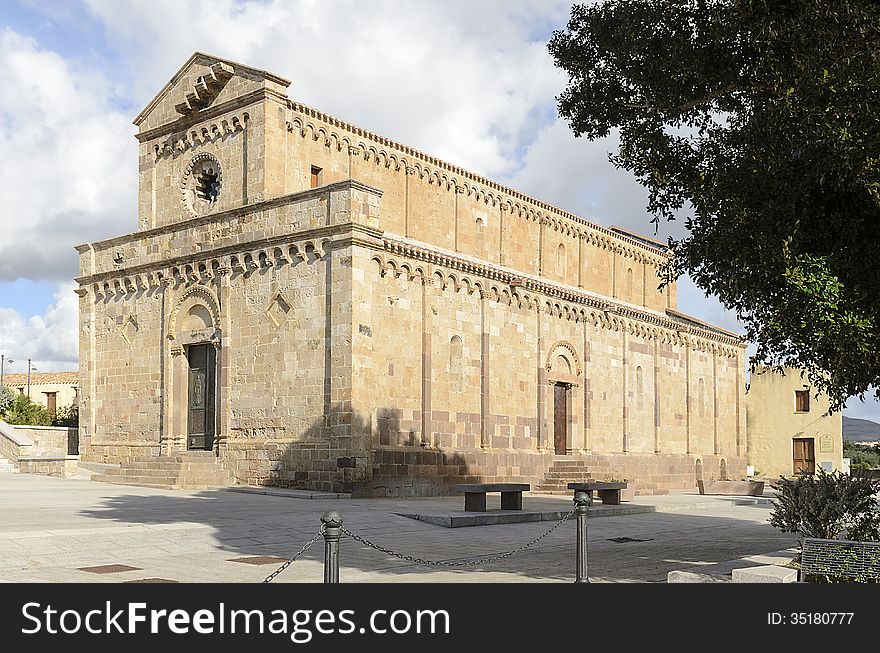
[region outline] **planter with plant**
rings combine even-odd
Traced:
[[[855,541],[880,541],[880,507],[877,500],[877,494],[880,489],[880,481],[856,473],[851,475],[838,471],[829,473],[820,468],[815,475],[802,474],[792,479],[781,477],[773,486],[779,493],[778,499],[773,501],[773,508],[769,520],[770,524],[783,532],[796,533],[804,537],[827,539],[845,539]],[[832,582],[837,579],[825,577],[825,582]],[[801,559],[799,553],[795,563]]]

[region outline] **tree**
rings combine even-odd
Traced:
[[[50,426],[52,422],[52,417],[48,410],[39,404],[35,403],[26,395],[18,395],[13,400],[10,407],[3,416],[4,421],[12,425]]]
[[[69,427],[78,427],[79,423],[79,413],[77,404],[71,404],[60,408],[55,412],[57,413],[52,417],[52,426]]]
[[[850,467],[854,470],[864,470],[880,468],[880,445],[867,445],[853,442],[847,439],[843,439],[843,456],[850,459]]]
[[[666,283],[687,272],[699,287],[735,311],[758,350],[751,361],[803,369],[811,384],[828,394],[836,411],[846,399],[880,384],[880,267],[874,264],[880,239],[880,4],[859,0],[608,0],[594,5],[574,5],[566,30],[555,31],[548,47],[557,65],[569,73],[568,85],[558,98],[558,109],[577,135],[597,139],[619,129],[621,147],[611,162],[633,173],[649,192],[648,208],[657,223],[684,213],[689,236],[669,242],[674,255],[661,273]]]
[[[6,411],[11,405],[15,395],[8,387],[2,386],[0,389],[0,416],[1,418]]]

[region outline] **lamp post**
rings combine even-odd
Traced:
[[[31,359],[28,359],[28,370],[27,391],[28,399],[31,400],[31,393],[30,389],[31,383],[31,370],[36,371],[38,370],[31,365]]]
[[[11,359],[6,359],[5,355],[0,354],[0,393],[4,387],[3,379],[4,373],[4,367],[5,363],[11,364],[15,362]]]

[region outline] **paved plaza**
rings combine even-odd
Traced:
[[[305,499],[221,490],[174,491],[106,484],[81,478],[65,479],[10,473],[0,474],[0,582],[113,582],[154,579],[188,582],[260,582],[278,565],[254,565],[230,560],[247,556],[291,557],[318,531],[320,515],[329,510],[338,510],[351,531],[395,551],[432,560],[462,560],[504,552],[531,541],[554,525],[551,521],[448,529],[405,517],[401,513],[460,511],[463,503],[461,496],[420,499]],[[651,497],[637,497],[631,505],[651,506],[657,512],[593,517],[589,520],[589,572],[593,582],[665,582],[668,571],[700,567],[775,552],[793,546],[797,537],[777,531],[766,522],[771,508],[766,501],[682,493]],[[341,582],[572,582],[575,568],[575,521],[573,517],[526,552],[484,566],[449,569],[412,564],[369,549],[345,536],[341,542]],[[321,582],[323,548],[321,539],[301,558],[276,578],[275,582]],[[568,510],[572,504],[568,497],[524,495],[526,510]],[[78,568],[122,564],[136,569],[119,573],[94,574]]]

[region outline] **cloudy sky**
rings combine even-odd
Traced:
[[[616,146],[614,139],[592,142],[574,138],[565,123],[556,117],[555,99],[566,79],[554,66],[545,45],[553,30],[564,26],[572,3],[552,0],[370,0],[209,0],[4,0],[0,5],[0,246],[0,353],[16,361],[5,370],[24,373],[28,357],[39,371],[77,369],[77,308],[72,279],[77,273],[75,245],[136,230],[136,142],[131,121],[196,49],[272,71],[293,81],[288,95],[309,105],[492,178],[596,222],[654,234],[645,210],[646,193],[627,173],[616,170],[606,159]],[[734,316],[683,278],[679,283],[679,309],[726,328],[741,331]],[[880,406],[852,401],[847,415],[880,420]],[[663,224],[658,238],[679,234],[680,223]]]

